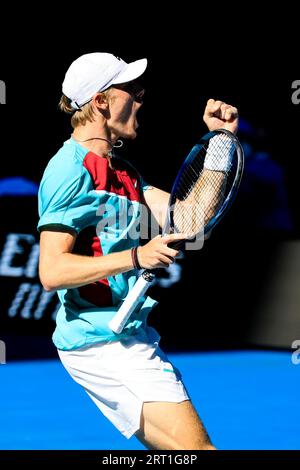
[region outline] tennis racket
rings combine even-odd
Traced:
[[[188,241],[194,243],[202,239],[217,225],[227,212],[236,196],[243,173],[244,163],[244,155],[242,147],[235,135],[226,129],[220,129],[208,133],[193,147],[183,164],[174,183],[170,196],[167,214],[167,221],[162,234],[177,233],[187,234],[187,239],[171,243],[167,246],[177,249]],[[117,334],[121,333],[128,320],[142,297],[155,279],[155,270],[145,269],[142,273],[122,304],[120,308],[109,324],[112,331]]]

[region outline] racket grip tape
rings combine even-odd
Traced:
[[[118,311],[109,323],[110,329],[116,334],[120,334],[122,331],[126,323],[137,306],[141,298],[146,292],[154,280],[154,276],[147,275],[148,271],[146,270],[139,278],[129,293]]]

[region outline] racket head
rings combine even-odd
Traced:
[[[186,158],[176,178],[172,188],[169,202],[168,219],[163,233],[188,233],[188,239],[196,237],[200,232],[204,235],[211,231],[222,219],[231,206],[237,194],[243,173],[244,167],[244,154],[243,149],[237,137],[232,133],[225,129],[219,129],[205,134],[192,149]],[[230,152],[230,163],[229,168],[223,171],[217,170],[207,170],[204,165],[208,156],[214,160],[226,153]],[[183,217],[185,210],[184,203],[197,197],[197,209],[198,213],[192,210],[190,215],[185,213],[185,217]],[[209,188],[211,203],[207,196],[208,190],[203,183],[206,179]],[[190,225],[189,218],[193,217],[193,223],[194,227],[190,230]],[[178,215],[181,202],[181,217],[182,221],[178,223],[179,218]],[[222,179],[222,198],[220,195],[220,182]],[[199,222],[194,223],[200,213]],[[205,204],[201,202],[201,198],[206,200]],[[198,190],[202,183],[202,189]]]

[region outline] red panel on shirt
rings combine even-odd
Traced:
[[[88,152],[84,159],[83,164],[90,174],[94,183],[94,190],[104,190],[121,196],[125,196],[132,201],[141,201],[140,190],[140,186],[138,174],[124,161],[122,159],[113,157],[112,159],[113,169],[109,168],[109,163],[107,159],[91,152]]]
[[[103,279],[78,288],[79,293],[82,298],[97,306],[102,307],[112,306],[112,295],[108,280],[109,279]],[[90,226],[81,231],[77,236],[73,252],[74,253],[87,256],[102,256],[103,253],[100,241],[96,233],[96,227]]]

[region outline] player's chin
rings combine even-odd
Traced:
[[[137,137],[137,133],[135,129],[130,129],[123,133],[122,137],[125,139],[135,139]]]

